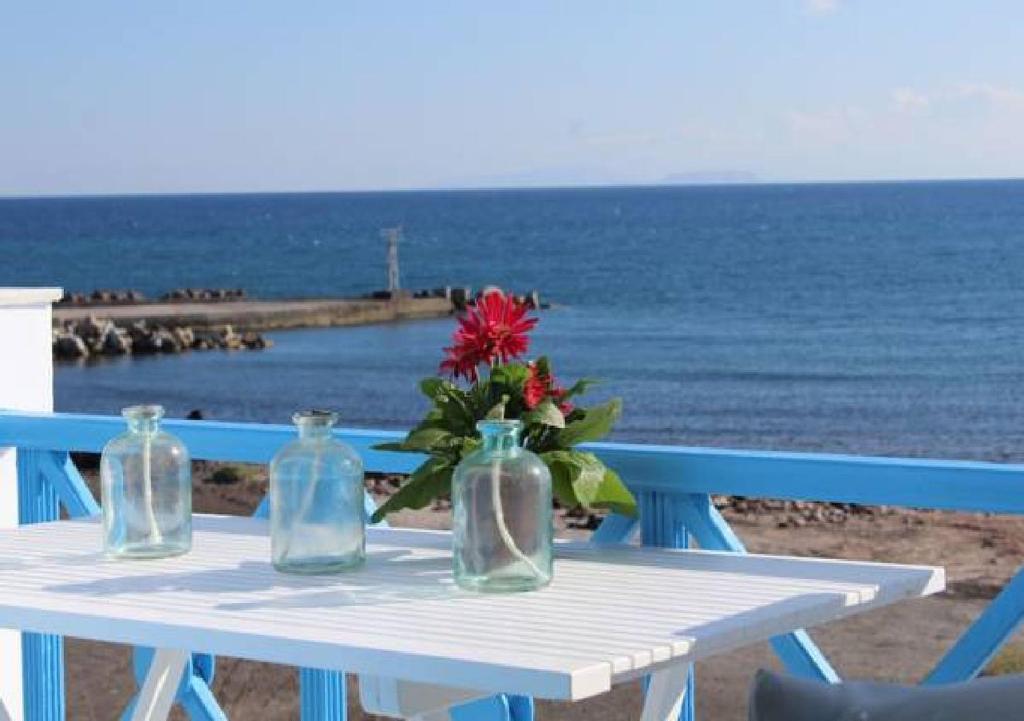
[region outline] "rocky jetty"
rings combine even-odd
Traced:
[[[53,331],[53,355],[56,360],[74,360],[100,356],[145,355],[179,353],[194,350],[261,350],[271,346],[273,342],[256,332],[237,333],[230,324],[199,329],[188,326],[172,326],[148,325],[143,320],[132,323],[126,327],[117,326],[111,321],[91,316],[82,321],[65,323]]]
[[[231,289],[217,288],[210,289],[200,288],[179,288],[166,293],[161,297],[161,301],[168,302],[211,301],[233,301],[244,300],[247,296],[245,290],[240,288]]]
[[[99,289],[89,293],[66,293],[58,303],[64,305],[118,305],[139,303],[147,301],[145,295],[138,290],[124,289]]]

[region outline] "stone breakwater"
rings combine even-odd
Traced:
[[[260,300],[245,297],[244,291],[181,289],[164,295],[168,300],[154,302],[142,301],[137,291],[98,291],[78,299],[72,294],[54,308],[54,357],[62,360],[111,355],[168,353],[207,349],[264,348],[269,342],[259,333],[270,330],[361,325],[445,317],[463,310],[491,287],[474,294],[470,288],[445,287],[432,290],[372,293],[360,298],[334,299]],[[535,308],[544,308],[537,290],[517,298]]]
[[[178,353],[195,350],[260,350],[271,346],[273,342],[254,331],[239,333],[229,324],[199,328],[188,326],[150,326],[144,321],[136,321],[122,327],[109,320],[91,316],[81,321],[64,323],[53,330],[53,355],[56,360],[77,360],[101,356],[146,355]]]

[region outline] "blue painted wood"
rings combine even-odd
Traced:
[[[680,506],[677,512],[701,547],[707,550],[728,551],[746,554],[746,548],[712,503],[708,494],[689,494],[678,496]],[[801,677],[835,683],[840,680],[838,674],[804,629],[795,632],[773,638],[771,642],[775,652],[790,673]]]
[[[617,469],[639,498],[647,516],[641,525],[645,542],[668,545],[686,542],[686,528],[706,547],[740,551],[742,544],[706,498],[709,492],[788,499],[803,499],[1024,514],[1024,465],[859,457],[825,454],[778,453],[620,444],[589,444],[587,448]],[[19,477],[31,479],[40,489],[23,495],[22,517],[43,520],[54,517],[57,494],[74,515],[93,513],[94,503],[65,454],[69,450],[99,451],[109,439],[123,430],[122,420],[110,417],[0,412],[0,445],[20,446]],[[167,421],[168,428],[186,441],[196,458],[266,463],[277,449],[294,436],[293,427],[183,421]],[[972,676],[996,651],[1019,620],[1024,592],[1019,575],[938,665],[928,681],[938,683]],[[368,469],[389,472],[409,471],[420,462],[419,456],[374,451],[368,446],[400,437],[402,433],[341,429],[336,434],[363,454]],[[838,677],[807,636],[800,632],[772,641],[791,672],[831,681]],[[593,536],[596,543],[622,542],[635,530],[637,522],[612,515]],[[32,657],[41,668],[59,655],[47,636],[48,646]],[[514,709],[514,696],[505,702]]]
[[[64,665],[63,640],[60,636],[31,633],[22,633],[22,665],[25,719],[32,721],[63,721],[65,717]],[[56,490],[43,474],[42,463],[49,456],[48,452],[19,449],[17,453],[17,465],[19,500],[18,516],[20,525],[51,521],[59,519],[59,503]]]
[[[96,515],[100,514],[100,508],[84,480],[67,452],[61,451],[40,454],[40,470],[48,482],[53,486],[61,503],[70,517],[76,518]]]
[[[450,721],[513,721],[508,698],[504,695],[500,694],[450,708]]]
[[[631,518],[616,514],[608,514],[591,536],[590,542],[596,545],[625,543],[631,539],[639,526],[639,518]]]
[[[344,721],[347,714],[346,690],[344,674],[314,669],[302,668],[300,672],[300,716],[303,721]]]
[[[977,676],[1020,626],[1024,618],[1024,569],[1018,571],[1001,592],[958,640],[923,681],[924,685],[933,685],[966,681]]]
[[[207,654],[193,654],[188,662],[176,693],[176,702],[179,703],[193,721],[226,721],[227,717],[221,709],[209,688],[214,676],[214,658]],[[155,652],[151,647],[140,647],[133,648],[133,671],[137,686],[141,688],[149,671]],[[130,721],[138,699],[137,693],[127,704],[120,717],[124,721]]]
[[[686,524],[684,515],[686,504],[680,501],[675,495],[650,491],[643,491],[637,494],[642,545],[670,548],[689,548],[689,530]],[[688,671],[686,694],[679,717],[679,721],[695,721],[695,671],[692,663]]]
[[[227,721],[227,717],[220,708],[207,683],[195,675],[190,678],[190,686],[188,692],[181,697],[180,703],[192,721]]]
[[[279,448],[296,437],[295,426],[165,419],[162,426],[185,442],[193,459],[217,460],[258,463],[268,463]],[[107,441],[124,431],[124,421],[118,417],[69,414],[37,414],[0,411],[0,444],[19,447],[51,450],[100,452]],[[372,444],[400,440],[405,434],[397,432],[348,429],[338,429],[334,435],[356,448],[368,469],[392,472],[410,472],[422,461],[421,456],[372,450]]]
[[[535,706],[534,701],[531,697],[523,696],[513,695],[507,697],[512,721],[534,721],[535,715]]]
[[[1024,465],[861,457],[829,454],[781,453],[649,445],[601,443],[585,445],[618,471],[634,491],[659,491],[667,493],[718,493],[748,496],[896,505],[926,508],[1024,514]],[[124,422],[113,417],[0,412],[0,445],[57,450],[99,451],[108,439],[121,432]],[[167,420],[166,427],[187,443],[194,458],[266,463],[277,449],[295,435],[291,426]],[[401,433],[368,430],[338,429],[337,436],[354,446],[363,456],[367,469],[388,472],[408,472],[420,462],[421,456],[371,450],[370,445],[402,437]]]

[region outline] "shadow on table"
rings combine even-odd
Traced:
[[[53,584],[46,591],[98,597],[137,596],[165,593],[180,593],[228,597],[213,599],[212,610],[248,610],[268,608],[336,608],[340,606],[376,605],[444,598],[462,594],[453,583],[450,557],[429,558],[415,557],[405,550],[368,552],[366,566],[362,569],[330,575],[292,575],[275,571],[269,562],[246,561],[233,568],[220,568],[187,572],[169,572],[140,575],[129,574],[79,583]]]

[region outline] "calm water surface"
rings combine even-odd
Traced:
[[[543,314],[534,348],[554,356],[560,376],[593,376],[605,381],[594,396],[622,395],[627,409],[616,438],[660,442],[987,458],[1024,459],[1024,364],[1024,182],[837,185],[65,199],[0,201],[0,285],[57,284],[71,290],[129,286],[154,294],[181,285],[242,286],[255,295],[282,297],[355,294],[384,284],[382,226],[404,223],[403,280],[407,287],[495,283],[523,290],[536,288],[561,307]],[[403,428],[423,412],[414,379],[433,372],[452,327],[450,320],[360,328],[279,332],[273,349],[260,353],[206,353],[59,367],[56,404],[63,410],[111,412],[142,399],[162,402],[176,415],[198,407],[214,418],[284,422],[296,407],[335,405],[349,425]]]

